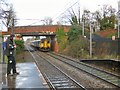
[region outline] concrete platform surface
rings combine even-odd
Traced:
[[[21,73],[18,75],[10,76],[6,77],[5,74],[3,77],[2,88],[42,88],[47,89],[48,87],[48,86],[39,70],[38,69],[35,63],[33,62],[29,62],[31,63],[18,63],[17,66],[17,71]]]

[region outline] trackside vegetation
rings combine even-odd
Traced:
[[[16,48],[16,54],[17,54],[21,53],[24,49],[24,41],[22,40],[15,40],[15,43],[17,47]]]
[[[59,45],[59,53],[63,53],[62,54],[70,56],[76,58],[89,58],[89,53],[88,48],[89,44],[88,40],[81,35],[82,34],[82,30],[80,26],[78,25],[72,25],[70,28],[69,32],[67,33],[66,34],[62,28],[59,28],[56,33],[57,40]]]

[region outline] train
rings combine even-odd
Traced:
[[[39,40],[34,40],[31,42],[31,46],[37,49],[37,50],[44,51],[51,51],[51,41],[46,38],[43,38]]]

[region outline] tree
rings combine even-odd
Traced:
[[[48,17],[45,17],[43,21],[44,25],[52,25],[53,21],[52,18]]]
[[[56,35],[58,43],[59,43],[63,40],[65,35],[64,28],[60,27],[61,28],[57,28],[56,33]]]
[[[56,33],[57,41],[59,45],[59,51],[61,51],[65,49],[67,44],[67,37],[65,31],[64,33],[64,28],[61,26],[57,28]]]
[[[87,23],[89,19],[89,17],[91,12],[87,9],[86,8],[83,12],[84,14],[84,18],[86,21]]]
[[[85,25],[83,25],[87,28],[89,28],[90,17],[90,13],[92,13],[88,10],[86,9],[83,11],[82,20],[83,21]]]
[[[71,25],[80,25],[80,9],[79,7],[77,11],[79,11],[75,13],[75,12],[72,7],[69,11],[68,9],[69,16],[68,14],[68,17],[67,17]]]
[[[68,38],[69,42],[70,42],[76,39],[82,34],[82,30],[80,26],[81,25],[72,25],[68,33]]]
[[[81,24],[80,19],[80,7],[78,7],[76,11],[77,11],[76,13],[75,10],[72,8],[69,9],[68,12],[67,18],[69,21],[71,25],[69,32],[67,33],[69,42],[71,42],[71,41],[76,39],[77,38],[82,34],[82,30],[80,24]]]
[[[1,0],[2,6],[1,4],[0,13],[0,17],[2,20],[2,21],[7,28],[12,28],[13,29],[16,23],[16,17],[13,7],[13,5],[8,3],[7,0],[3,1],[5,0]],[[11,33],[13,33],[12,31]]]
[[[103,12],[103,17],[100,22],[101,26],[101,28],[100,26],[101,30],[104,30],[108,28],[112,28],[113,29],[114,28],[115,20],[115,14],[116,10],[113,8],[112,7],[112,6],[107,5],[103,5],[103,10],[102,8]]]
[[[107,5],[103,5],[101,9],[102,10],[98,10],[96,11],[91,13],[90,11],[86,9],[83,11],[82,20],[83,21],[84,21],[85,26],[84,24],[85,28],[88,28],[89,30],[89,26],[90,16],[92,17],[92,24],[93,22],[95,27],[96,25],[99,29],[100,26],[100,30],[104,30],[109,28],[114,29],[114,25],[116,22],[116,15],[115,14],[116,10],[111,6]]]
[[[101,12],[97,10],[98,11],[96,11],[90,14],[92,15],[91,18],[92,16],[92,21],[94,28],[93,26],[93,31],[96,32],[96,31],[100,31],[100,22],[102,18],[102,16]]]

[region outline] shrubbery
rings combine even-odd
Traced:
[[[81,35],[82,34],[82,30],[80,26],[78,25],[72,25],[68,33],[66,34],[65,34],[63,29],[61,29],[57,30],[56,37],[57,35],[57,40],[59,44],[59,53],[60,53],[76,58],[87,58],[89,54],[88,49],[89,44],[88,40]]]
[[[69,42],[70,42],[74,40],[79,37],[82,33],[82,30],[80,26],[78,25],[72,25],[68,33],[68,38]]]
[[[83,37],[83,36],[79,36],[79,38],[77,38],[72,41],[68,44],[67,45],[66,50],[62,51],[64,52],[61,52],[69,56],[76,58],[88,58],[89,53],[88,50],[89,46],[88,48],[89,44],[89,42],[87,41],[88,40]]]
[[[24,41],[22,40],[15,40],[16,46],[17,46],[16,50],[16,54],[17,54],[21,53],[24,49]]]
[[[61,27],[62,28],[57,28],[56,33],[57,41],[59,45],[59,51],[61,51],[65,49],[66,48],[67,38],[66,33],[65,33],[63,28]]]

